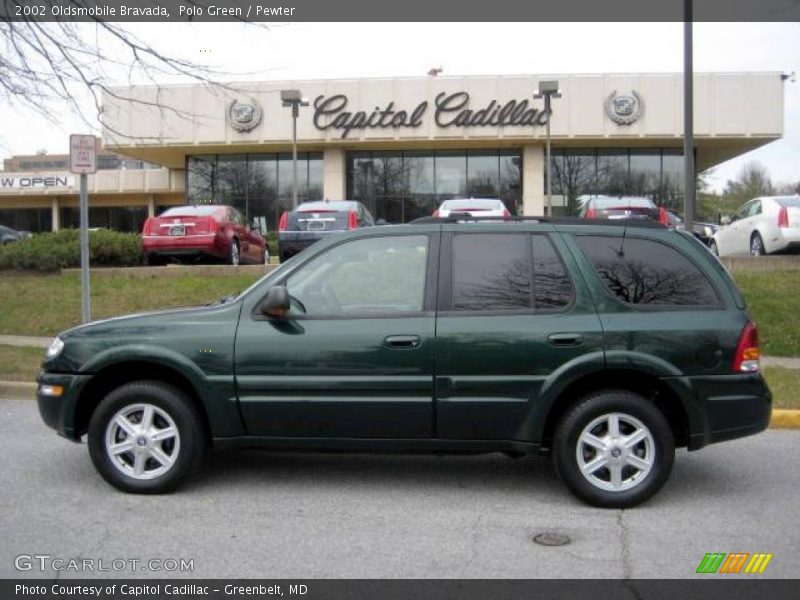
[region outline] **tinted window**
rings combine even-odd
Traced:
[[[656,241],[628,237],[623,241],[621,237],[593,236],[576,236],[576,241],[609,289],[622,301],[633,304],[646,305],[710,305],[718,303],[718,297],[708,280],[692,262],[672,247]]]
[[[508,235],[478,234],[464,234],[455,236],[453,243],[453,310],[476,310],[487,311],[531,309],[531,283],[532,260],[528,236],[523,234]]]
[[[375,314],[421,312],[423,308],[428,240],[427,236],[396,236],[355,240],[337,246],[317,257],[287,279],[286,285],[290,295],[304,305],[306,314],[313,316],[359,316]]]
[[[534,276],[534,305],[537,310],[550,310],[563,308],[570,303],[573,293],[572,283],[550,240],[545,236],[536,234],[533,238]]]

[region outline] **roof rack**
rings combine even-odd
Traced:
[[[662,223],[655,221],[632,220],[626,219],[604,219],[600,218],[588,219],[580,217],[560,217],[532,216],[489,216],[485,217],[475,216],[468,213],[451,213],[445,217],[421,217],[409,222],[408,224],[446,224],[480,222],[491,223],[516,222],[530,222],[581,225],[607,225],[625,226],[631,228],[654,229],[667,228]]]
[[[409,222],[409,224],[457,223],[470,222],[551,222],[552,219],[542,216],[474,216],[469,213],[463,213],[451,212],[447,217],[421,217]]]

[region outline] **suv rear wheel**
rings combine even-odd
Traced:
[[[674,438],[668,422],[662,413],[644,397],[624,390],[605,390],[588,396],[566,413],[557,426],[553,440],[553,451],[556,470],[571,492],[580,499],[595,506],[611,508],[625,508],[640,504],[657,492],[668,479],[674,460]]]
[[[91,458],[97,470],[108,483],[126,492],[151,494],[170,492],[200,466],[205,450],[205,438],[203,426],[188,397],[175,387],[156,381],[140,381],[126,384],[110,392],[100,403],[90,419],[88,445]]]

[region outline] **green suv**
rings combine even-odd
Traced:
[[[68,330],[52,341],[39,378],[38,402],[43,421],[74,442],[87,433],[91,460],[106,481],[126,492],[157,493],[173,490],[197,468],[209,447],[263,447],[275,450],[309,450],[468,453],[501,452],[513,456],[549,451],[561,478],[576,496],[595,506],[628,507],[643,502],[661,488],[670,474],[676,446],[695,450],[711,443],[754,434],[768,427],[772,397],[759,372],[757,333],[742,297],[721,263],[692,236],[652,223],[524,218],[467,222],[451,218],[346,232],[312,246],[240,293],[209,306],[113,318]]]

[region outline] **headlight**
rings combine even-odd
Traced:
[[[715,234],[713,233],[715,233],[713,228],[705,225],[704,229],[704,233],[705,237],[710,238]]]
[[[64,342],[57,336],[51,343],[47,349],[46,354],[46,359],[51,360],[57,357],[62,351],[64,346]]]

